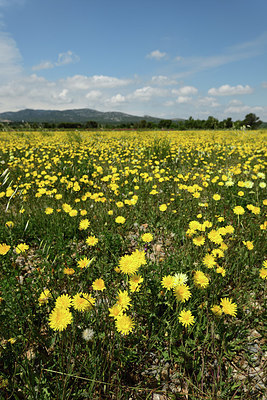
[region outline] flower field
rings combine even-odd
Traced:
[[[267,272],[266,236],[267,222],[266,166],[267,162],[266,131],[248,132],[227,131],[179,132],[0,132],[0,283],[0,399],[180,399],[187,400],[240,399],[264,399],[264,364],[266,360],[264,329],[266,302],[265,292]]]

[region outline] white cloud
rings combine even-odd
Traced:
[[[232,106],[225,109],[224,112],[226,114],[239,114],[256,113],[261,113],[264,111],[264,107],[259,106],[255,106],[251,107],[251,106],[244,105],[242,106]]]
[[[135,90],[134,93],[129,95],[128,97],[131,99],[137,99],[143,101],[148,101],[152,98],[159,97],[163,97],[168,95],[169,91],[165,89],[155,88],[148,86],[141,88]]]
[[[80,75],[74,75],[74,76],[66,78],[65,80],[60,81],[64,82],[67,87],[72,89],[87,90],[93,88],[112,88],[129,85],[128,84],[132,81],[124,79],[121,79],[114,77],[99,75],[90,76]]]
[[[162,75],[157,75],[159,76],[152,76],[151,81],[151,83],[155,85],[164,86],[177,85],[178,83],[177,81],[166,76]]]
[[[214,97],[210,97],[206,96],[207,97],[201,97],[197,99],[196,105],[208,107],[212,107],[212,108],[220,106],[220,105],[216,100]]]
[[[94,100],[98,99],[102,96],[102,92],[97,90],[91,90],[93,91],[88,92],[85,97],[90,100]]]
[[[191,97],[185,96],[178,96],[177,100],[175,101],[180,104],[186,103],[189,103],[192,99]]]
[[[218,88],[212,88],[208,90],[208,92],[210,95],[217,96],[225,96],[238,95],[249,94],[253,92],[253,90],[249,85],[241,86],[243,85],[231,86],[227,84],[226,84],[224,85],[223,85]]]
[[[242,105],[242,101],[235,99],[233,99],[227,104],[237,106],[238,105]]]
[[[0,81],[5,81],[9,80],[13,78],[22,72],[22,68],[21,64],[22,58],[20,53],[16,45],[16,43],[8,34],[4,32],[0,32],[0,55],[1,53],[0,62]]]
[[[152,59],[160,60],[166,57],[167,54],[164,52],[162,52],[158,50],[154,50],[145,57]]]
[[[178,95],[186,96],[190,95],[194,95],[198,93],[198,89],[192,86],[185,86],[178,89],[173,89],[172,92],[173,94]]]
[[[43,61],[37,65],[33,66],[31,70],[35,71],[46,69],[49,69],[75,63],[79,62],[80,58],[76,54],[69,50],[67,52],[58,54],[57,62],[45,61]]]
[[[267,87],[267,82],[262,82],[262,87],[266,89]]]
[[[59,53],[57,63],[54,65],[59,66],[70,64],[79,62],[80,58],[76,54],[69,50],[67,52],[63,53]]]
[[[119,104],[124,103],[126,99],[125,96],[124,96],[120,94],[115,94],[117,95],[112,96],[110,100],[109,101],[111,104],[116,105],[114,104]]]
[[[41,63],[37,65],[32,67],[32,70],[35,71],[46,69],[49,69],[54,68],[54,64],[52,62],[48,61],[45,61],[41,62]]]

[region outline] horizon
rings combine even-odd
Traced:
[[[164,2],[147,0],[144,4],[139,0],[132,4],[126,4],[120,0],[111,3],[107,0],[100,0],[96,3],[70,0],[47,1],[35,0],[0,0],[0,113],[20,111],[26,109],[61,111],[86,108],[102,112],[118,112],[138,116],[148,116],[165,119],[188,119],[190,115],[195,119],[207,119],[209,115],[221,120],[230,117],[234,120],[243,119],[248,113],[254,113],[263,121],[267,121],[267,78],[266,74],[267,58],[267,29],[264,29],[267,1],[257,0],[252,4],[247,0],[237,0],[233,3],[207,0],[200,3],[194,0],[182,5],[173,0]]]

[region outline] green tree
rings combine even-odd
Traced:
[[[243,123],[247,128],[253,129],[257,129],[262,123],[262,122],[254,113],[250,113],[246,115],[244,120]]]

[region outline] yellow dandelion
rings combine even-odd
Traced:
[[[265,280],[267,279],[267,268],[261,268],[259,272],[260,279],[261,278]]]
[[[122,308],[124,310],[129,308],[130,305],[131,307],[131,299],[129,295],[128,294],[127,290],[123,291],[119,290],[117,297],[117,304],[119,304]]]
[[[72,268],[70,268],[66,267],[65,269],[64,267],[63,273],[67,275],[73,275],[75,272],[76,271]]]
[[[196,271],[195,271],[193,279],[196,286],[202,288],[206,288],[209,284],[209,279],[202,271],[198,270]]]
[[[232,316],[236,316],[237,310],[237,305],[231,301],[233,300],[229,298],[221,298],[220,304],[222,308],[222,312],[228,315]]]
[[[174,287],[173,291],[175,296],[178,301],[183,302],[187,301],[191,296],[191,293],[188,286],[186,285],[178,285]]]
[[[9,250],[10,250],[11,246],[7,245],[6,243],[2,243],[1,245],[0,243],[0,255],[6,255]]]
[[[162,212],[166,211],[167,209],[167,205],[165,204],[163,204],[159,206],[159,210]]]
[[[16,253],[18,254],[26,252],[29,248],[30,247],[26,244],[24,243],[20,243],[22,244],[17,245],[15,249]]]
[[[244,208],[241,206],[235,206],[233,210],[234,214],[239,215],[243,215],[245,212]]]
[[[174,286],[175,280],[174,276],[168,275],[169,276],[164,276],[161,281],[161,285],[164,286],[162,287],[168,290],[172,289]]]
[[[142,235],[141,238],[143,242],[148,243],[152,241],[153,239],[153,235],[150,233],[146,233]]]
[[[211,307],[211,310],[213,313],[214,314],[217,316],[218,316],[222,315],[222,310],[220,306],[219,305],[215,305]]]
[[[40,295],[38,299],[39,305],[47,304],[49,299],[49,298],[53,297],[52,296],[51,292],[47,289],[45,289]]]
[[[72,320],[73,319],[72,314],[68,309],[60,308],[55,308],[49,315],[49,327],[56,331],[62,331],[67,328],[68,325],[71,324]]]
[[[121,314],[123,315],[120,315],[116,318],[115,323],[117,331],[124,335],[128,335],[134,328],[135,325],[131,317],[125,314]]]
[[[115,220],[116,223],[120,224],[124,224],[126,220],[123,216],[118,216]]]
[[[78,293],[73,297],[73,301],[72,299],[74,309],[80,311],[87,311],[91,309],[95,303],[95,300],[90,294],[86,293]]]
[[[87,245],[92,247],[96,245],[99,241],[99,239],[94,236],[90,236],[86,239],[86,243]]]
[[[102,291],[107,288],[106,287],[103,279],[101,278],[97,279],[92,283],[92,285],[93,289],[97,291]]]
[[[120,304],[116,304],[114,305],[110,308],[109,309],[109,316],[114,317],[112,318],[117,318],[119,315],[123,313],[123,309],[121,305]]]
[[[79,224],[79,230],[86,230],[90,225],[90,221],[87,219],[82,219]]]
[[[193,239],[193,243],[197,246],[202,246],[205,242],[205,238],[202,236],[198,236],[194,238]]]
[[[71,307],[72,303],[72,298],[67,294],[63,294],[56,299],[55,308],[62,308],[66,309]]]
[[[191,312],[190,310],[182,310],[179,315],[178,320],[179,318],[179,322],[181,322],[183,326],[187,327],[188,326],[193,325],[195,321],[194,322],[194,317]]]

